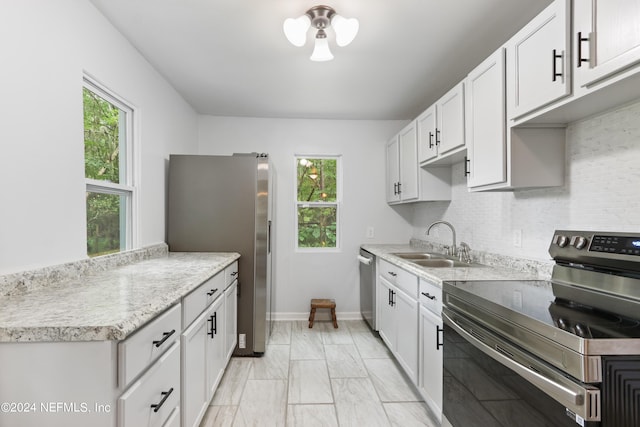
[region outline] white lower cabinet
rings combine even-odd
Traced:
[[[417,297],[418,281],[417,277],[380,259],[379,269],[381,273],[378,279],[378,322],[379,333],[382,339],[391,351],[410,379],[416,384],[418,377],[418,304]]]
[[[142,377],[131,385],[128,389],[118,400],[118,424],[124,426],[161,426],[169,417],[173,411],[180,403],[180,346],[176,343],[153,364]]]
[[[225,315],[226,319],[225,323],[226,325],[225,338],[226,358],[227,362],[231,357],[236,347],[238,335],[237,334],[237,287],[238,283],[236,279],[227,289],[225,292]]]
[[[184,332],[181,337],[182,355],[181,362],[182,382],[181,380],[182,394],[182,425],[186,427],[195,425],[197,426],[205,411],[208,404],[207,395],[207,379],[205,374],[206,364],[206,355],[207,335],[209,324],[208,320],[209,312],[205,311]]]
[[[207,312],[208,316],[207,320],[209,324],[207,333],[206,348],[206,368],[205,370],[207,382],[207,404],[211,400],[220,381],[226,366],[225,335],[225,299],[222,295],[211,307]]]
[[[419,356],[420,360],[419,373],[418,388],[428,406],[437,417],[441,420],[443,394],[442,385],[443,381],[442,330],[442,319],[426,308],[420,306],[419,329]]]

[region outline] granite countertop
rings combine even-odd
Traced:
[[[0,297],[0,342],[77,341],[120,340],[177,302],[185,295],[240,257],[239,253],[181,253],[171,252],[164,256],[85,275],[79,278]]]
[[[479,264],[474,264],[470,267],[431,268],[421,266],[394,255],[392,253],[415,252],[419,253],[428,251],[423,248],[412,246],[408,244],[365,244],[360,247],[370,252],[378,257],[414,274],[419,277],[442,286],[442,282],[447,281],[499,280],[533,280],[538,279],[538,275],[531,272],[523,271],[511,268],[491,266]]]

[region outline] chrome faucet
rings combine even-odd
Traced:
[[[448,226],[451,230],[453,239],[453,243],[451,247],[449,247],[448,252],[448,254],[452,256],[456,256],[457,252],[456,239],[456,233],[454,228],[452,224],[448,222],[444,221],[434,221],[428,228],[425,234],[425,235],[429,235],[430,231],[434,226],[438,224],[442,224]]]

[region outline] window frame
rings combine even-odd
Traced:
[[[295,225],[294,234],[294,244],[295,252],[306,253],[333,253],[342,252],[342,247],[341,243],[342,237],[341,225],[342,221],[342,155],[336,154],[294,154],[294,159],[293,163],[294,169],[293,189],[294,205],[294,221]],[[331,202],[323,202],[319,201],[311,202],[298,202],[298,195],[297,170],[298,164],[301,159],[327,159],[336,160],[336,200]],[[336,210],[336,247],[300,247],[298,237],[299,233],[298,212],[299,207],[330,207],[335,206]]]
[[[119,253],[139,247],[139,221],[138,217],[139,207],[139,152],[140,148],[138,130],[139,111],[134,105],[118,95],[94,78],[86,73],[83,76],[82,88],[89,90],[116,107],[123,113],[124,119],[120,126],[124,126],[123,132],[125,139],[124,150],[120,147],[121,151],[120,168],[120,182],[116,183],[105,180],[99,180],[86,177],[85,170],[85,198],[87,193],[97,193],[125,197],[125,208],[123,213],[121,205],[120,219],[121,223],[120,246]],[[87,224],[85,219],[85,251],[87,248]],[[84,169],[84,123],[83,125],[83,171]],[[124,232],[121,230],[124,222]],[[85,205],[85,217],[86,219],[86,202]]]

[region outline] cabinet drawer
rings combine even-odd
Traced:
[[[414,299],[417,299],[418,293],[418,277],[384,260],[380,260],[379,269],[381,275],[392,284],[394,285],[406,293]]]
[[[206,281],[192,292],[183,298],[183,308],[182,325],[185,330],[215,299],[223,293],[225,286],[225,272],[220,272]]]
[[[229,286],[233,281],[237,279],[238,275],[238,261],[235,261],[230,265],[226,267],[224,271],[225,279],[225,288]]]
[[[181,328],[181,304],[177,304],[118,344],[118,384],[124,388],[131,381],[141,373],[155,360],[159,357],[175,342],[179,339]]]
[[[379,273],[386,279],[393,284],[395,284],[400,268],[384,260],[379,259]]]
[[[439,316],[441,315],[442,307],[442,291],[441,287],[436,284],[430,282],[420,278],[420,295],[419,297],[421,305],[428,309],[433,313]]]
[[[172,347],[151,366],[149,370],[126,391],[117,401],[118,427],[162,426],[179,404],[180,400],[180,343],[174,343]]]

